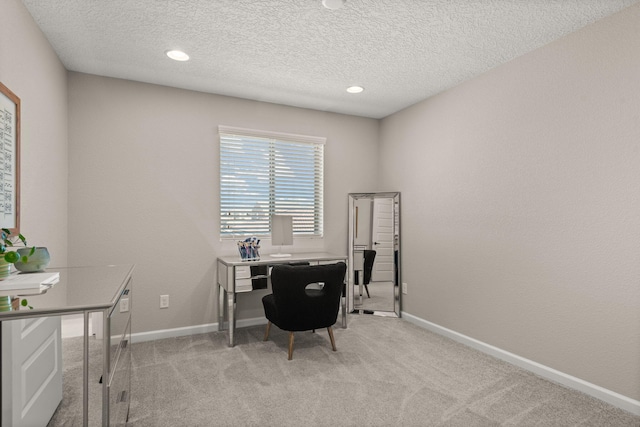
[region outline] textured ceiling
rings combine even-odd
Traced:
[[[317,0],[22,0],[68,70],[321,110],[377,118],[386,116],[473,77],[639,1],[635,0],[348,0],[343,9],[327,10]],[[189,62],[176,62],[168,59],[163,52],[170,49],[182,49],[192,57]],[[346,87],[355,84],[365,87],[364,93],[355,95],[345,92]]]

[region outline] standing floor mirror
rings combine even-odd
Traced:
[[[381,192],[377,193],[349,193],[349,263],[347,297],[348,312],[400,317],[401,312],[400,223],[400,192]]]

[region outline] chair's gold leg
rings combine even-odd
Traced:
[[[294,334],[293,332],[289,332],[289,337],[288,356],[288,360],[292,360],[293,349],[294,339]]]
[[[266,328],[264,337],[263,341],[267,341],[269,336],[271,324],[271,321],[268,321]]]
[[[336,344],[335,346],[335,341],[333,333],[332,327],[328,327],[327,329],[328,331],[333,351],[337,351]]]

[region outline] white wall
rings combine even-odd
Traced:
[[[391,188],[402,190],[403,279],[410,287],[403,309],[413,315],[632,398],[640,400],[640,31],[640,5],[636,5],[457,87],[382,120],[380,158],[387,161],[381,181]]]
[[[21,99],[21,231],[27,238],[29,244],[48,247],[52,259],[51,266],[65,266],[67,262],[67,94],[66,71],[20,0],[1,0],[0,5],[0,81]]]
[[[307,248],[347,254],[347,196],[349,192],[368,191],[377,178],[373,165],[377,165],[378,121],[374,120],[245,100],[153,85],[69,72],[70,158],[69,212],[70,259],[73,264],[136,263],[134,303],[136,307],[134,333],[212,323],[216,321],[214,306],[214,278],[216,256],[237,254],[235,241],[219,241],[219,148],[217,128],[220,124],[248,128],[327,137],[325,152],[325,236],[323,240],[296,240],[290,252],[300,252]],[[264,316],[260,292],[238,296],[239,319]],[[170,309],[159,309],[160,294],[170,294]],[[264,241],[262,253],[270,250]]]

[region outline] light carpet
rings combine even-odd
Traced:
[[[211,333],[139,343],[132,345],[133,360],[130,426],[589,426],[640,426],[640,418],[596,399],[541,378],[531,373],[399,319],[350,314],[348,329],[334,328],[338,351],[332,353],[326,331],[296,333],[293,360],[287,361],[287,333],[273,326],[269,342],[262,342],[264,326],[237,329],[237,345],[229,349],[225,333]],[[79,416],[81,393],[69,390],[81,382],[82,371],[77,362],[82,343],[82,338],[64,339],[65,371],[65,399],[49,426],[81,426]],[[92,344],[92,352],[101,348]]]
[[[398,296],[393,293],[399,289],[390,282],[372,282],[368,285],[369,291],[369,295],[368,297],[363,285],[362,305],[360,305],[359,287],[355,285],[354,293],[355,297],[354,300],[355,308],[371,311],[394,311],[394,299]]]

